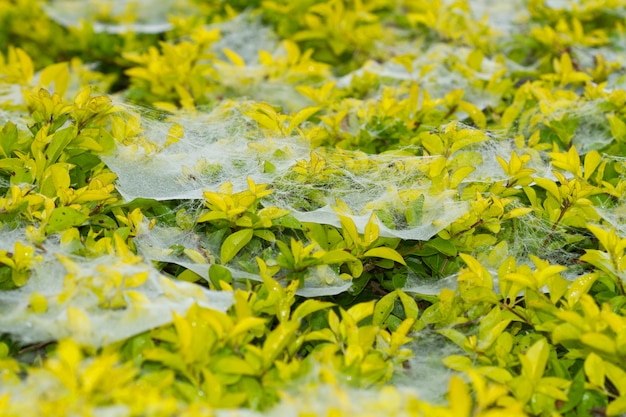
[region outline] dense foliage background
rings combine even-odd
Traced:
[[[626,414],[626,69],[626,2],[622,0],[514,1],[267,0],[263,1],[158,0],[2,0],[0,6],[0,413],[4,416],[142,416],[251,415],[598,416]]]

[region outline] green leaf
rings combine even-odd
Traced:
[[[71,207],[58,207],[53,210],[45,227],[45,231],[47,234],[51,234],[68,229],[68,228],[82,225],[88,218],[88,216],[81,212]]]
[[[451,242],[438,236],[425,244],[425,246],[434,248],[439,252],[447,256],[456,256],[458,252],[457,253],[457,249],[452,242]]]
[[[76,138],[77,134],[77,129],[75,126],[71,126],[64,129],[60,130],[55,133],[53,138],[49,144],[45,152],[46,158],[46,166],[53,164],[57,161],[63,152],[70,142]]]
[[[276,239],[275,235],[272,231],[265,229],[255,229],[253,233],[255,237],[256,236],[268,242],[272,242],[276,241]]]
[[[395,301],[399,294],[395,291],[384,295],[376,304],[374,309],[373,324],[380,326],[389,316],[394,309]]]
[[[1,153],[4,158],[9,158],[13,152],[16,146],[18,139],[18,130],[15,124],[9,121],[4,126],[0,134],[0,149]]]
[[[419,313],[419,309],[415,299],[404,292],[399,290],[396,290],[397,293],[403,306],[406,318],[414,318],[416,319]]]
[[[111,230],[116,229],[118,226],[117,222],[109,216],[104,214],[95,214],[89,217],[89,223],[93,226]],[[98,230],[100,229],[95,229]]]
[[[227,268],[221,265],[216,264],[212,264],[209,269],[209,279],[212,284],[217,288],[221,288],[219,282],[223,281],[229,284],[233,284],[233,279],[231,271]]]
[[[291,215],[287,213],[287,215],[277,218],[272,219],[272,225],[297,230],[304,230],[304,227],[301,222]]]
[[[568,398],[568,402],[563,405],[559,410],[560,414],[564,414],[572,410],[582,401],[583,395],[585,392],[585,377],[583,371],[581,370],[573,378],[567,393]]]
[[[244,229],[236,232],[228,236],[223,243],[221,247],[220,255],[220,259],[223,264],[228,263],[243,247],[249,243],[253,236],[253,229]]]
[[[410,202],[406,210],[405,214],[406,220],[409,226],[414,227],[422,225],[423,208],[425,200],[424,194],[420,194],[416,199]]]

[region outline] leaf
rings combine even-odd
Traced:
[[[454,375],[450,378],[448,394],[448,402],[450,405],[450,415],[457,417],[468,417],[471,415],[472,407],[472,400],[469,389],[461,377]]]
[[[186,269],[181,273],[176,276],[177,279],[182,281],[189,282],[196,282],[202,279],[202,277],[196,273],[190,270]]]
[[[13,123],[9,121],[5,124],[0,133],[0,151],[4,159],[9,158],[15,148],[18,141],[18,131],[17,126]],[[23,161],[19,160],[18,161],[23,164]]]
[[[320,257],[320,261],[326,264],[342,264],[348,262],[354,262],[359,260],[349,252],[341,249],[337,249],[325,253],[325,254]]]
[[[45,296],[38,292],[33,292],[29,299],[29,306],[31,310],[35,313],[45,313],[48,309],[48,302]]]
[[[230,49],[226,48],[222,48],[223,53],[224,53],[231,62],[236,66],[241,67],[245,67],[245,61],[235,52]]]
[[[522,364],[523,374],[525,374],[535,383],[539,381],[544,374],[550,350],[548,343],[545,339],[540,339],[527,350],[526,354],[519,355]]]
[[[67,307],[67,329],[73,337],[80,341],[85,341],[85,337],[89,338],[92,334],[93,328],[88,316],[83,311],[78,308],[74,307]]]
[[[368,302],[361,302],[350,307],[347,312],[354,321],[357,324],[362,320],[374,314],[376,300],[373,300]]]
[[[398,294],[396,291],[384,295],[375,305],[373,320],[373,324],[380,326],[389,316],[393,310]]]
[[[374,257],[392,260],[406,266],[406,263],[403,258],[396,250],[386,247],[377,247],[367,251],[362,255],[365,257]]]
[[[586,357],[584,364],[584,369],[588,380],[597,387],[601,388],[604,387],[605,374],[604,367],[604,363],[602,359],[596,354],[592,352]]]
[[[584,179],[588,180],[595,171],[601,162],[602,157],[596,150],[592,150],[585,156],[584,163]]]
[[[456,256],[458,252],[457,253],[457,249],[451,241],[442,238],[438,236],[433,239],[424,245],[435,249],[439,252],[447,256]]]
[[[60,95],[64,95],[66,91],[70,80],[69,67],[68,62],[62,62],[47,66],[41,71],[39,81],[41,86],[48,88],[48,90],[54,81],[54,91]]]
[[[231,271],[227,268],[221,265],[217,264],[212,264],[209,269],[209,279],[212,284],[217,288],[221,288],[220,282],[223,281],[229,284],[233,284],[233,279]]]
[[[184,129],[179,123],[174,123],[168,131],[166,140],[163,146],[165,148],[180,141],[184,136]]]
[[[251,375],[256,375],[257,373],[253,367],[247,361],[242,358],[235,356],[232,354],[228,356],[223,356],[212,359],[210,367],[216,373],[228,374]]]
[[[570,308],[573,308],[583,294],[587,294],[594,282],[599,278],[599,274],[595,272],[594,273],[586,274],[576,279],[570,286],[565,296],[568,301]]]
[[[606,415],[611,416],[624,415],[626,412],[626,395],[623,395],[609,403],[606,409]]]
[[[403,291],[399,290],[396,290],[402,304],[405,312],[405,316],[408,318],[412,318],[416,319],[419,313],[419,309],[417,304],[414,298],[410,296]]]
[[[71,126],[64,129],[57,131],[54,135],[45,152],[46,158],[46,166],[49,166],[55,163],[59,158],[70,142],[76,138],[77,134],[77,130],[75,126]]]
[[[206,258],[199,252],[195,250],[187,248],[186,248],[184,249],[183,250],[183,254],[193,262],[197,264],[206,264],[208,263]]]
[[[621,396],[626,395],[626,371],[620,367],[608,361],[603,363],[606,378],[611,382]]]
[[[581,370],[573,378],[567,394],[568,398],[568,402],[563,405],[563,407],[559,409],[560,414],[564,414],[574,409],[582,400],[583,396],[585,392],[585,377],[583,371]]]
[[[312,299],[307,299],[295,309],[291,317],[296,320],[300,320],[309,315],[315,312],[334,306],[335,304],[331,302],[325,302]]]
[[[81,212],[71,207],[57,207],[52,212],[45,227],[45,231],[47,234],[51,234],[68,229],[69,228],[82,225],[88,218],[88,216]]]
[[[239,319],[232,329],[228,334],[229,339],[234,339],[241,335],[248,333],[252,333],[256,336],[260,336],[264,333],[266,320],[261,318],[255,317],[245,317],[247,318]]]
[[[486,118],[483,112],[475,105],[469,102],[461,101],[459,104],[459,110],[466,112],[472,120],[476,126],[480,129],[485,129],[487,122]],[[451,150],[451,154],[455,151]],[[453,145],[452,150],[455,146]]]
[[[409,226],[414,227],[420,226],[422,223],[423,212],[423,208],[425,200],[425,194],[420,194],[416,199],[410,202],[406,210],[405,214],[406,220]]]
[[[287,129],[287,134],[289,134],[303,122],[308,119],[322,108],[318,106],[311,106],[309,107],[305,107],[292,117]]]
[[[199,223],[206,222],[210,222],[216,220],[221,220],[228,219],[228,218],[227,214],[221,211],[211,211],[202,215],[198,218],[196,222]]]
[[[253,233],[255,237],[256,236],[268,242],[272,243],[276,241],[276,237],[274,233],[270,230],[266,229],[255,229]]]
[[[193,340],[193,330],[190,322],[184,317],[174,312],[173,315],[173,321],[176,332],[178,336],[178,341],[180,352],[185,362],[189,363],[197,359],[193,357],[193,350],[192,346]]]
[[[609,122],[610,126],[610,130],[612,135],[617,141],[622,142],[626,142],[626,123],[620,119],[617,115],[613,114],[606,115],[606,117]]]
[[[612,355],[616,354],[616,345],[614,340],[606,335],[602,333],[595,332],[592,332],[584,334],[580,337],[580,341],[587,346],[596,350],[600,352],[606,353]]]
[[[220,259],[223,264],[228,263],[243,247],[249,243],[253,236],[253,229],[244,229],[236,232],[228,236],[223,243],[221,247],[220,255]]]
[[[379,231],[378,220],[375,213],[373,211],[369,220],[365,227],[363,238],[363,245],[367,247],[371,245],[378,239],[379,235]]]
[[[339,215],[340,222],[343,230],[344,239],[346,240],[346,246],[350,247],[359,242],[359,235],[356,227],[353,220],[349,217],[343,215]]]
[[[445,364],[444,365],[456,371],[462,372],[473,367],[472,361],[469,357],[465,356],[457,355],[450,355],[446,357],[441,361]]]
[[[281,323],[268,335],[263,345],[262,351],[264,362],[266,368],[272,365],[277,357],[284,351],[286,347],[293,339],[300,326],[300,322],[294,320]]]
[[[559,189],[556,183],[551,180],[544,178],[538,177],[534,179],[536,184],[540,187],[544,189],[549,193],[558,201],[559,203],[561,199]]]

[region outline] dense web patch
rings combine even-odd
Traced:
[[[53,0],[45,5],[44,9],[50,18],[67,27],[78,27],[85,22],[90,22],[95,32],[100,32],[114,34],[120,34],[128,32],[143,33],[161,33],[173,28],[168,17],[171,14],[191,14],[193,10],[192,3],[186,0],[168,0],[164,1],[154,0],[94,0],[86,1],[64,0]]]
[[[160,273],[140,256],[130,254],[101,256],[94,259],[73,257],[65,246],[54,239],[48,239],[41,248],[33,249],[40,258],[33,266],[30,280],[23,287],[10,291],[0,291],[0,327],[21,342],[27,344],[62,339],[68,337],[90,346],[98,347],[118,341],[170,322],[173,311],[183,315],[193,303],[224,311],[232,304],[232,294],[225,292],[213,292],[196,285],[168,278]],[[28,245],[23,230],[3,230],[0,239],[0,249],[12,251],[16,242]]]

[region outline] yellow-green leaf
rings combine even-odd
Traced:
[[[253,229],[244,229],[236,232],[228,236],[223,243],[221,247],[220,256],[220,261],[224,264],[230,261],[245,245],[249,243],[252,238],[253,234]]]
[[[367,251],[362,255],[365,257],[374,257],[392,260],[406,266],[406,263],[403,258],[396,250],[386,247],[377,247]]]

